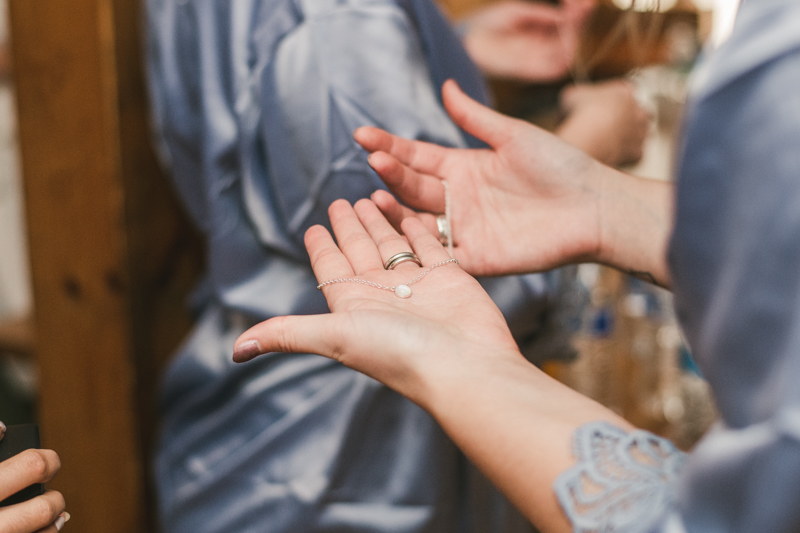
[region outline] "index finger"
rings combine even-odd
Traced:
[[[431,176],[419,173],[405,165],[388,153],[382,152],[375,152],[369,158],[369,164],[378,174],[390,190],[406,204],[415,209],[432,213],[443,213],[445,209],[445,191],[441,179]]]
[[[324,226],[316,225],[309,228],[305,235],[305,244],[310,257],[311,265],[319,284],[331,279],[351,277],[355,275],[354,270],[347,259],[337,246],[328,230]]]
[[[380,151],[388,153],[402,163],[419,172],[438,175],[442,164],[447,154],[450,149],[434,144],[421,141],[416,141],[400,138],[376,127],[361,127],[354,132],[354,139],[367,151],[371,153]]]
[[[60,460],[56,452],[49,450],[28,449],[0,463],[0,480],[4,480],[0,485],[0,501],[1,501],[34,484],[49,482],[57,473],[61,466]]]

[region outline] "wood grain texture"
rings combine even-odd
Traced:
[[[154,158],[148,136],[146,102],[141,69],[139,0],[10,0],[10,14],[34,294],[36,343],[41,379],[40,417],[43,444],[60,452],[64,468],[52,487],[63,491],[73,518],[68,527],[86,533],[154,531],[147,463],[156,421],[154,396],[160,368],[191,324],[183,305],[200,265],[197,241],[187,225]]]

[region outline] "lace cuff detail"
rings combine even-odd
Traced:
[[[584,533],[639,532],[649,530],[673,506],[673,482],[686,456],[668,441],[645,431],[638,430],[627,432],[607,422],[592,422],[579,427],[574,434],[574,453],[578,463],[560,475],[554,483],[554,489],[561,506],[572,523],[575,532]]]

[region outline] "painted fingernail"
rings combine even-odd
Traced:
[[[1,439],[6,431],[7,427],[6,426],[3,422],[0,421],[0,439]]]
[[[54,522],[54,527],[55,527],[57,531],[62,531],[60,530],[64,527],[65,523],[69,521],[71,517],[67,512],[61,514],[58,519]]]
[[[244,342],[234,349],[233,360],[236,362],[243,362],[263,353],[265,352],[261,347],[260,343],[256,340],[250,340]]]

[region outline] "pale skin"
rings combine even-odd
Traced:
[[[482,71],[490,77],[512,79],[530,82],[544,82],[557,80],[568,76],[579,42],[579,34],[587,17],[595,5],[595,0],[566,0],[559,6],[516,0],[507,0],[484,6],[457,22],[465,28],[463,43],[469,54]]]
[[[671,215],[669,186],[639,180],[602,165],[562,140],[530,125],[498,115],[465,97],[453,83],[445,86],[445,106],[458,124],[491,146],[486,150],[453,150],[401,139],[375,129],[358,129],[356,139],[373,154],[369,160],[393,192],[409,207],[403,207],[384,191],[351,207],[345,200],[332,203],[329,212],[336,241],[322,226],[309,229],[305,241],[318,281],[356,277],[387,285],[406,283],[422,270],[412,263],[403,263],[393,271],[383,270],[383,262],[397,252],[414,250],[425,267],[450,258],[434,235],[434,214],[443,211],[443,177],[451,183],[458,266],[450,264],[435,269],[412,288],[412,297],[403,300],[391,292],[353,283],[339,283],[323,287],[332,314],[271,319],[244,333],[236,343],[234,359],[243,362],[265,352],[308,352],[330,357],[386,384],[430,412],[456,444],[539,529],[547,533],[572,530],[552,490],[554,480],[574,463],[570,445],[575,429],[590,421],[605,420],[629,430],[632,426],[610,411],[557,382],[526,361],[520,353],[499,310],[470,274],[495,275],[537,271],[576,261],[600,261],[623,269],[648,271],[665,286],[669,280],[663,256]]]
[[[42,495],[22,503],[0,508],[0,533],[55,533],[61,530],[68,519],[65,509],[64,497],[57,491],[47,491]],[[31,485],[38,483],[46,483],[52,480],[58,472],[61,466],[59,456],[53,450],[27,450],[0,463],[0,501],[1,501]],[[5,426],[0,422],[0,441],[4,437]]]

